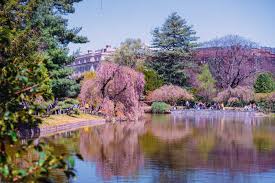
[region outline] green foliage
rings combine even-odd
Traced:
[[[152,112],[155,113],[165,113],[169,111],[170,107],[171,106],[163,102],[153,102],[152,107],[151,105],[152,109]]]
[[[153,70],[149,68],[145,67],[142,66],[137,69],[138,71],[143,73],[145,77],[145,83],[146,81],[144,89],[145,94],[148,94],[149,92],[154,90],[162,86],[163,86],[164,83],[160,76]]]
[[[197,76],[197,78],[199,82],[199,88],[198,95],[202,97],[206,100],[208,101],[209,100],[214,96],[216,91],[215,84],[216,82],[211,73],[209,69],[209,67],[207,64],[203,66],[202,69],[201,73]]]
[[[41,1],[43,0],[33,0],[27,1],[15,0],[11,1],[3,0],[0,6],[0,88],[0,167],[0,178],[2,182],[25,182],[27,177],[32,177],[28,179],[35,183],[38,176],[46,182],[50,170],[65,170],[68,174],[72,175],[73,171],[72,167],[68,166],[65,160],[65,156],[56,156],[52,153],[51,148],[43,144],[34,145],[31,141],[26,144],[19,144],[17,133],[22,127],[28,129],[37,127],[41,120],[33,114],[41,110],[35,103],[35,98],[40,97],[49,98],[51,94],[51,83],[53,79],[49,77],[54,69],[60,66],[63,57],[60,44],[64,45],[67,39],[73,37],[73,34],[68,34],[68,32],[57,31],[58,25],[62,26],[62,19],[60,14],[67,13],[73,11],[72,4],[80,0],[71,1],[55,0]],[[9,153],[16,145],[20,147],[15,153]],[[41,7],[49,14],[42,14]],[[49,24],[54,22],[54,18],[59,19],[55,24]],[[22,162],[27,163],[24,167]],[[58,48],[55,53],[54,48]],[[31,153],[30,149],[35,149]],[[33,157],[32,161],[29,157]]]
[[[66,109],[72,107],[74,105],[80,104],[79,103],[77,100],[73,99],[67,99],[63,101],[59,101],[58,104],[57,108],[62,109]]]
[[[155,49],[152,59],[147,65],[157,72],[163,79],[166,84],[173,84],[181,86],[187,86],[187,81],[188,77],[186,73],[185,74],[185,69],[191,65],[192,56],[192,52],[196,45],[195,41],[198,39],[193,35],[197,34],[192,30],[192,26],[188,26],[186,20],[181,18],[177,13],[172,13],[164,23],[161,28],[156,28],[153,32],[153,46]]]
[[[59,101],[57,106],[56,109],[62,109],[60,110],[71,109],[67,111],[68,116],[69,115],[76,114],[76,115],[80,114],[79,108],[78,110],[77,108],[69,109],[71,108],[75,105],[78,105],[79,103],[79,101],[78,100],[67,98],[69,99],[67,99],[63,101]]]
[[[135,69],[138,65],[142,65],[145,59],[149,52],[149,50],[147,46],[143,43],[142,43],[140,39],[126,39],[125,41],[121,43],[120,47],[117,49],[116,50],[112,57],[112,60],[116,63],[120,65],[129,66],[127,67],[133,68]]]
[[[87,38],[78,35],[82,28],[68,28],[68,21],[62,16],[70,13],[74,13],[74,4],[81,0],[64,1],[60,0],[44,0],[40,1],[39,5],[32,19],[32,24],[37,27],[41,29],[41,34],[39,38],[41,43],[41,49],[43,49],[47,55],[45,62],[46,68],[48,69],[51,81],[51,85],[52,91],[55,97],[59,98],[68,97],[76,97],[80,90],[80,85],[72,78],[69,76],[72,74],[72,70],[65,66],[72,62],[74,58],[68,54],[68,49],[67,47],[69,43],[87,43]],[[58,13],[56,12],[58,9]]]
[[[31,29],[28,21],[31,17],[31,14],[35,8],[36,3],[23,5],[7,1],[9,2],[3,2],[0,7],[0,13],[1,17],[0,22],[0,81],[0,113],[1,137],[5,136],[7,133],[16,129],[17,124],[21,123],[34,124],[39,121],[34,119],[31,115],[35,109],[31,104],[36,95],[46,94],[50,93],[48,72],[43,63],[44,59],[44,54],[37,51],[39,47],[38,34],[36,30]],[[23,101],[29,103],[30,107],[27,109],[21,106]],[[9,12],[15,12],[12,14]]]
[[[208,87],[214,88],[215,82],[214,78],[213,78],[211,73],[209,69],[209,67],[207,64],[203,66],[202,69],[201,74],[198,75],[198,79],[201,83],[201,87],[207,89],[205,88],[210,88]]]
[[[274,113],[275,111],[275,102],[269,101],[259,101],[261,102],[256,102],[256,104],[260,109],[262,112],[270,113]]]
[[[254,87],[256,93],[267,93],[271,92],[275,90],[275,82],[273,78],[272,74],[268,73],[263,73],[259,74],[255,82]]]
[[[51,80],[51,84],[54,96],[58,98],[69,97],[76,97],[78,94],[80,90],[80,84],[79,84],[74,80],[66,78],[62,78],[58,79],[55,79]]]

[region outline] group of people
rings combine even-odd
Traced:
[[[190,104],[190,102],[188,101],[185,102],[185,107],[188,109],[193,109],[200,110],[204,109],[217,110],[223,110],[225,109],[224,104],[225,103],[214,103],[210,104],[201,102],[198,102]],[[251,103],[251,104],[244,106],[244,108],[243,109],[247,111],[255,111],[259,110],[259,108],[255,103]]]
[[[245,106],[244,109],[244,110],[249,111],[255,111],[259,110],[259,108],[255,103],[251,103],[251,104]]]
[[[221,103],[215,103],[211,105],[206,105],[208,104],[201,102],[197,102],[199,103],[195,103],[192,108],[199,110],[204,109],[219,110],[224,110],[224,105],[223,103],[219,104]],[[189,108],[190,108],[190,105],[188,101],[186,101],[186,107]]]

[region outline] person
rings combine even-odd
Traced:
[[[188,102],[187,100],[185,104],[187,109],[191,108],[190,107],[189,100]]]
[[[224,110],[224,103],[221,103],[221,110]]]
[[[254,103],[252,104],[252,108],[255,112],[257,110],[257,106],[256,103]]]
[[[89,107],[90,107],[88,103],[86,103],[84,107],[85,107],[85,113],[89,113],[88,112]]]

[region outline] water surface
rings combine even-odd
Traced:
[[[77,179],[72,182],[78,183],[99,182],[139,182],[143,183],[160,182],[166,183],[189,182],[218,183],[220,182],[271,183],[275,182],[275,118],[258,117],[253,113],[243,112],[201,111],[183,111],[181,112],[175,112],[170,115],[148,115],[145,120],[139,122],[108,124],[91,128],[87,127],[76,131],[59,134],[45,139],[56,148],[56,152],[75,152],[80,153],[83,157],[85,161],[76,160]],[[55,177],[60,183],[62,178]]]

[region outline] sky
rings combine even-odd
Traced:
[[[193,25],[193,29],[196,31],[199,38],[199,42],[207,41],[212,39],[230,34],[237,34],[265,46],[275,47],[275,0],[84,0],[75,6],[75,13],[68,16],[70,27],[82,27],[81,35],[88,37],[90,42],[85,44],[74,44],[68,45],[72,53],[78,49],[83,53],[89,50],[94,50],[102,48],[107,44],[117,48],[121,42],[128,38],[139,38],[145,43],[150,45],[152,39],[151,32],[156,27],[160,27],[171,12],[177,12],[181,17],[186,19],[189,25]]]

